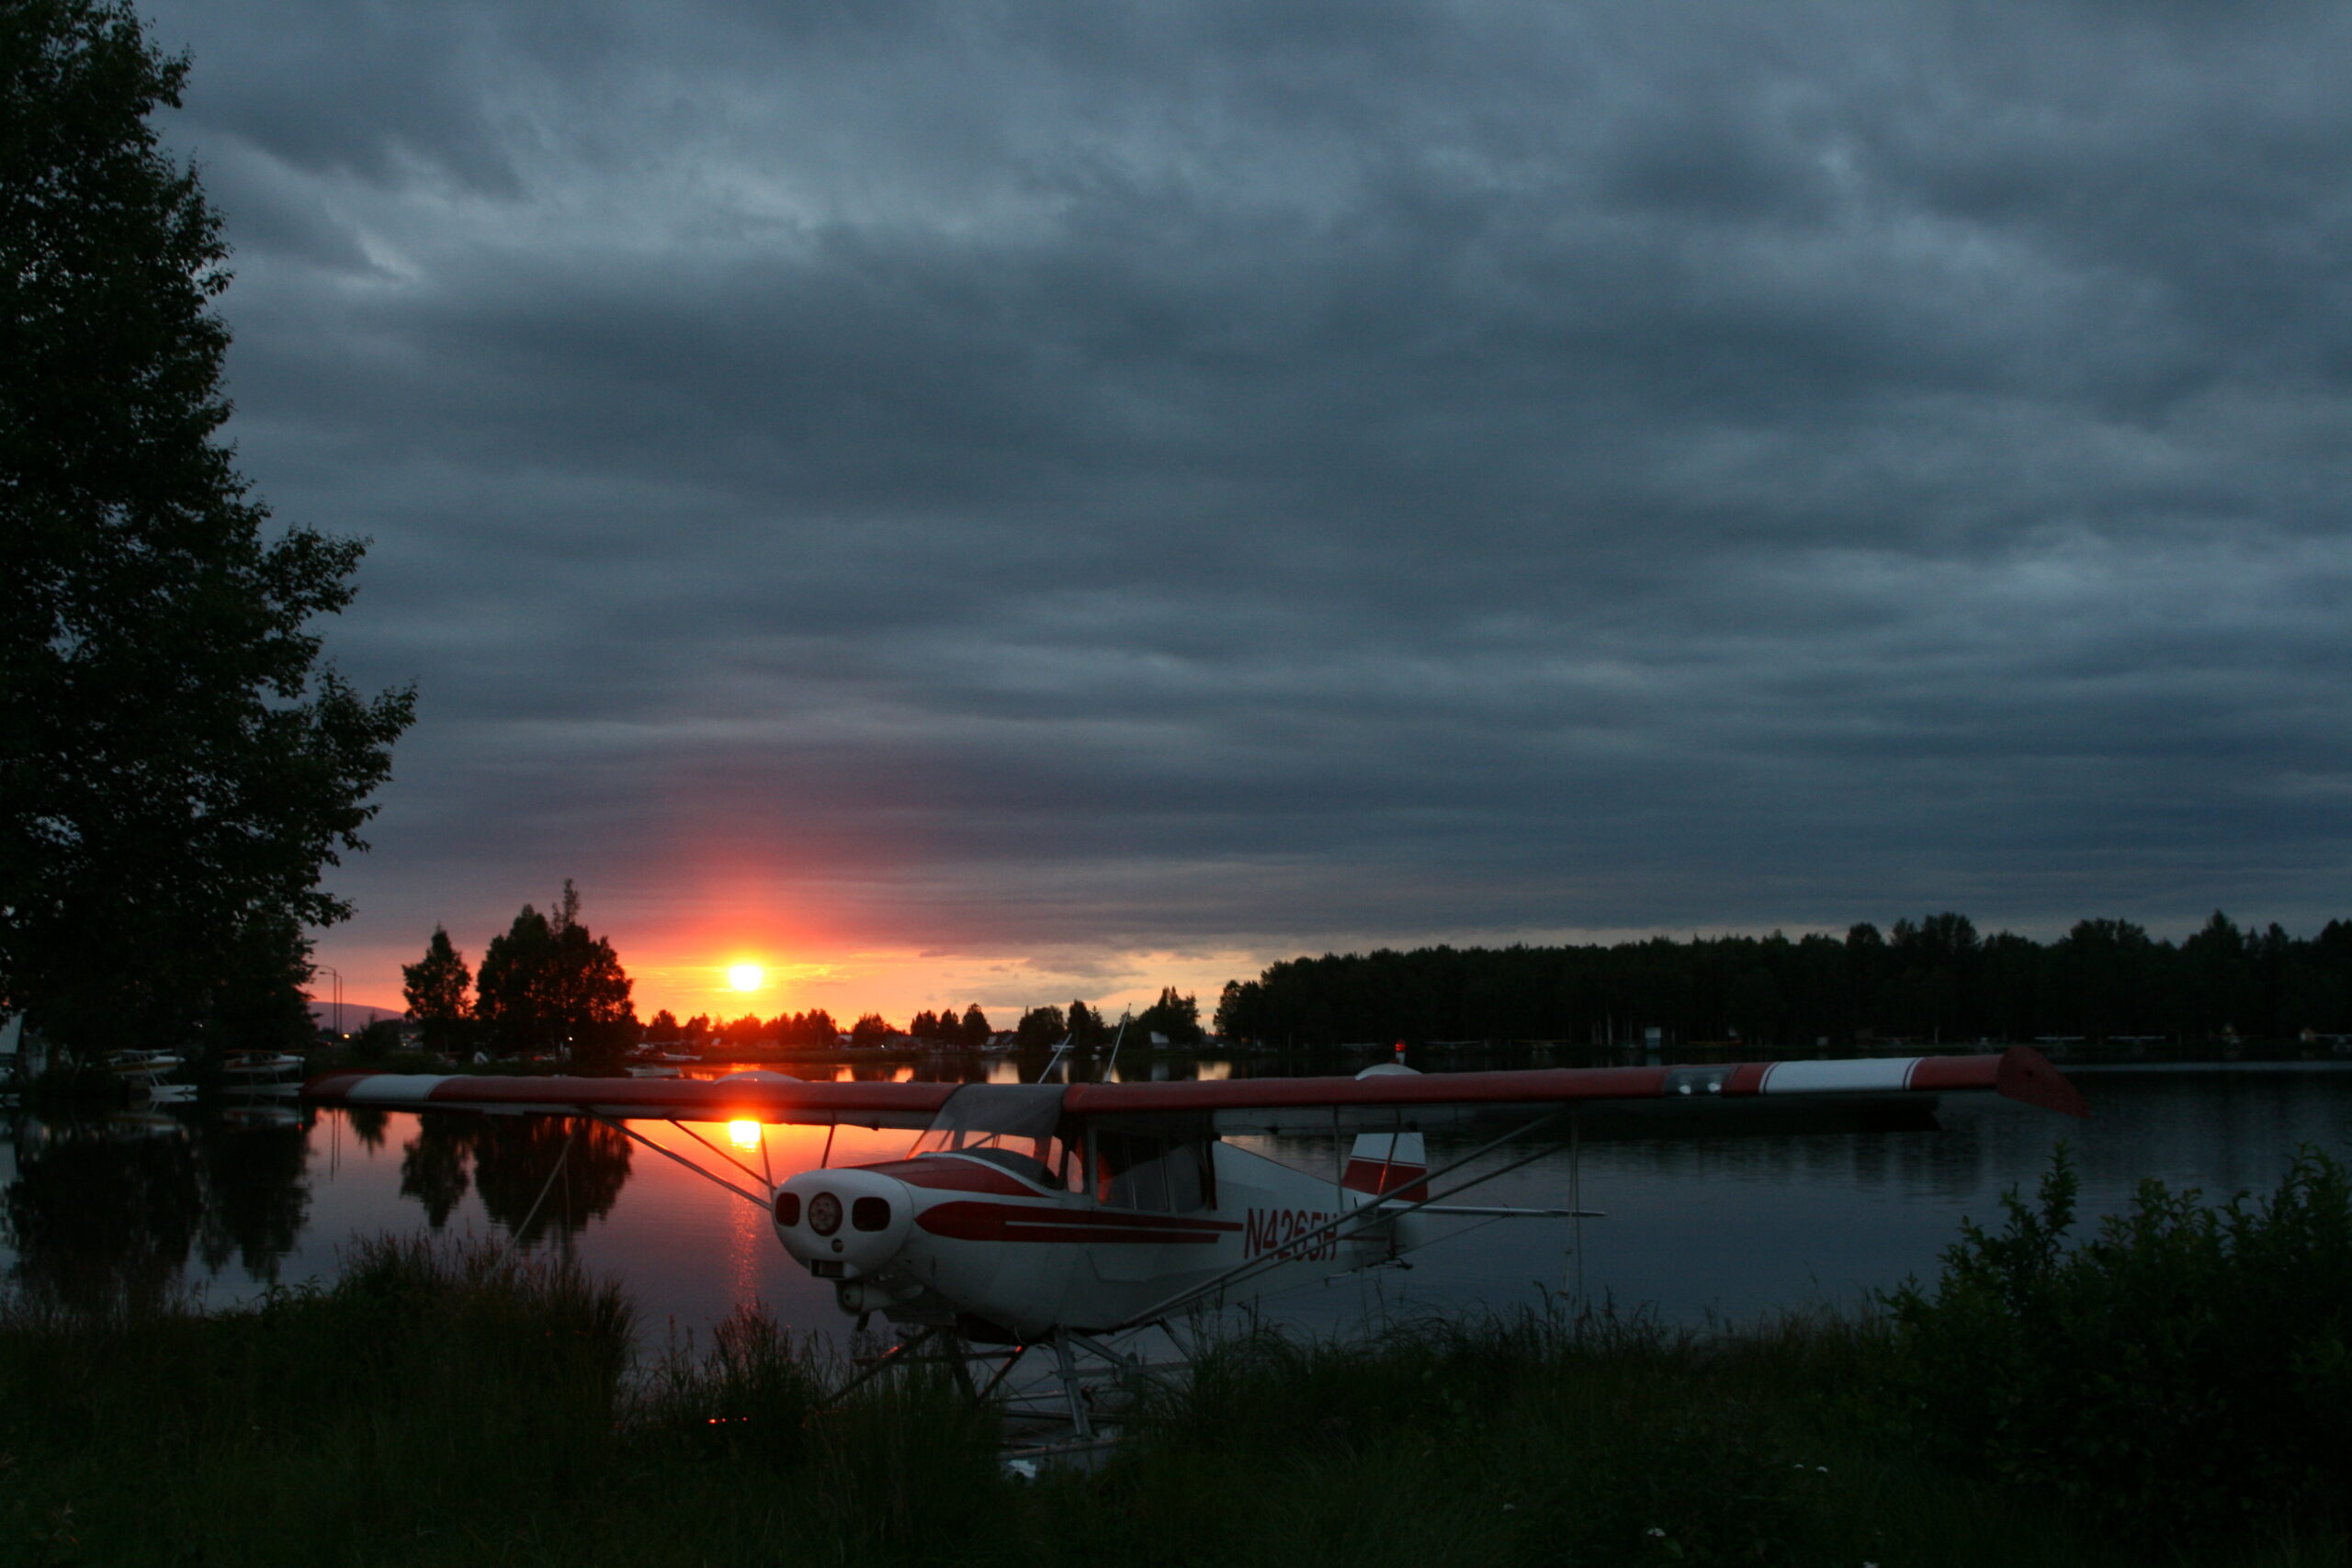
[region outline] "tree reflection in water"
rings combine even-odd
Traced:
[[[400,1177],[400,1193],[420,1201],[432,1230],[440,1230],[469,1189],[468,1159],[481,1117],[426,1111],[417,1114],[418,1134],[403,1144]]]
[[[191,1253],[214,1275],[234,1259],[254,1280],[272,1283],[309,1220],[308,1139],[300,1119],[259,1123],[203,1117],[193,1124],[153,1111],[85,1122],[26,1118],[17,1125],[17,1177],[0,1196],[0,1237],[12,1252],[11,1280],[30,1300],[81,1314],[149,1310],[185,1294]]]
[[[390,1112],[381,1106],[347,1106],[344,1112],[356,1140],[362,1147],[371,1152],[380,1150],[385,1143]]]
[[[471,1186],[478,1189],[486,1214],[528,1244],[555,1229],[574,1235],[590,1221],[608,1213],[630,1176],[631,1146],[625,1134],[605,1123],[586,1118],[496,1117],[421,1111],[416,1136],[403,1145],[400,1191],[421,1201],[432,1228],[442,1228]]]
[[[209,1272],[219,1273],[233,1255],[254,1281],[275,1284],[282,1258],[293,1249],[309,1216],[311,1191],[305,1178],[309,1156],[308,1130],[301,1121],[250,1126],[209,1120],[200,1123],[195,1138],[200,1154],[205,1201],[200,1232],[200,1256]]]
[[[184,1133],[112,1137],[93,1127],[42,1128],[33,1138],[19,1131],[17,1178],[4,1196],[6,1239],[15,1254],[13,1281],[34,1302],[85,1313],[153,1308],[180,1294],[190,1246],[200,1224],[203,1205],[195,1150]]]

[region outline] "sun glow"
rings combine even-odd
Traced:
[[[739,1120],[729,1122],[727,1130],[729,1141],[738,1148],[755,1149],[761,1145],[763,1132],[762,1123],[753,1121]]]
[[[751,992],[760,988],[764,979],[763,966],[749,962],[732,964],[727,971],[728,983],[738,992]]]

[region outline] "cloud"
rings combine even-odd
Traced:
[[[2346,861],[2346,483],[2351,23],[2328,7],[1598,5],[1196,8],[636,6],[319,6],[164,5],[156,35],[196,54],[176,143],[199,152],[240,254],[232,367],[242,465],[283,514],[374,536],[362,600],[330,638],[354,672],[424,694],[369,860],[345,872],[371,932],[513,903],[571,872],[651,921],[719,854],[728,885],[826,911],[845,942],[997,955],[1214,952],[1453,933],[1843,920],[1945,902],[2041,928],[2085,913],[2329,915]]]

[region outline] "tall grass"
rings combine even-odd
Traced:
[[[1881,1332],[1832,1318],[1792,1318],[1736,1337],[1702,1337],[1642,1318],[1527,1316],[1400,1325],[1376,1339],[1307,1342],[1260,1334],[1211,1349],[1191,1384],[1159,1402],[1136,1437],[1099,1476],[1054,1480],[1049,1507],[1084,1523],[1046,1563],[1528,1563],[2097,1562],[2109,1561],[2060,1521],[2037,1517],[1989,1491],[1889,1458],[1871,1441],[1866,1393],[1888,1343]]]
[[[388,1239],[357,1247],[331,1287],[280,1291],[255,1306],[206,1317],[175,1308],[83,1318],[0,1303],[0,1563],[739,1564],[1313,1565],[1575,1564],[2115,1564],[2168,1561],[2346,1568],[2345,1538],[2325,1507],[2271,1506],[2228,1532],[2156,1541],[2122,1536],[2062,1483],[2063,1453],[2009,1467],[1957,1450],[1920,1381],[1937,1296],[1892,1317],[1789,1316],[1734,1333],[1690,1334],[1638,1315],[1553,1314],[1394,1325],[1374,1336],[1311,1341],[1257,1332],[1208,1346],[1191,1377],[1147,1398],[1106,1464],[1022,1481],[999,1467],[999,1425],[933,1368],[829,1400],[850,1369],[756,1309],[632,1363],[629,1312],[616,1291],[561,1261],[514,1261],[487,1247]],[[2323,1249],[2335,1244],[2327,1188],[2284,1213]]]
[[[278,1289],[255,1306],[208,1317],[180,1308],[87,1317],[12,1304],[0,1318],[0,1447],[14,1462],[6,1498],[20,1523],[55,1522],[47,1555],[58,1561],[314,1561],[321,1543],[458,1537],[520,1489],[566,1493],[587,1483],[608,1457],[611,1404],[626,1360],[630,1313],[616,1285],[593,1281],[567,1262],[506,1260],[488,1245],[434,1247],[420,1241],[379,1240],[356,1247],[334,1287]]]

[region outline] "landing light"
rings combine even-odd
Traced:
[[[820,1236],[831,1236],[840,1228],[842,1219],[842,1206],[838,1197],[831,1192],[820,1192],[810,1199],[808,1205],[808,1222],[811,1230]]]

